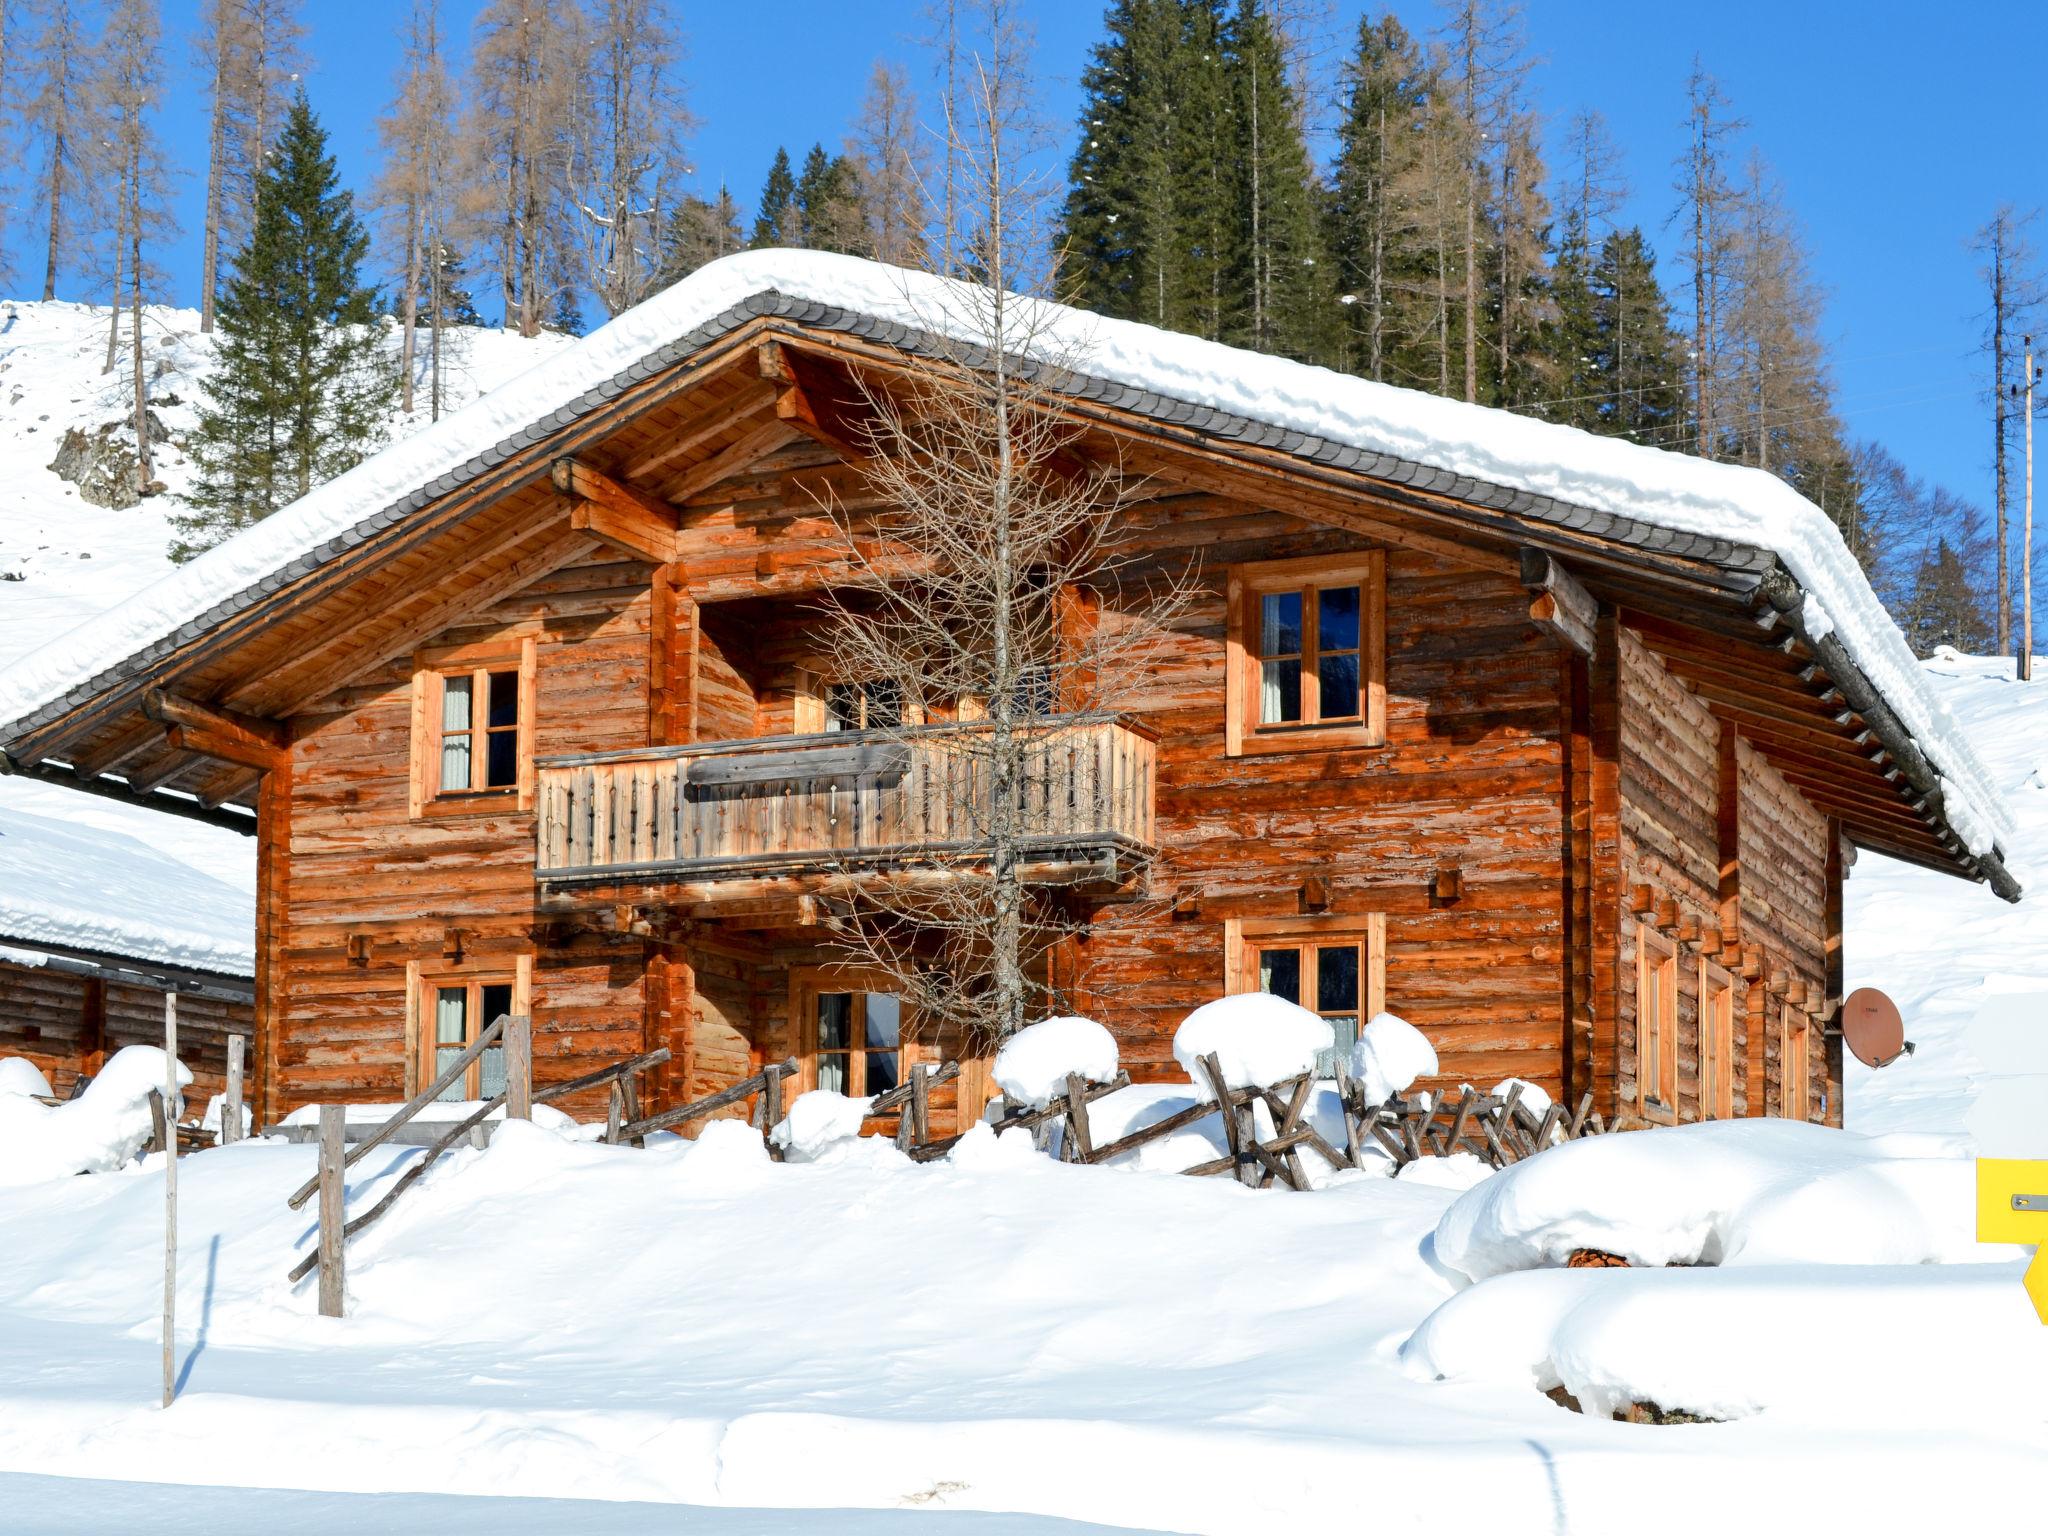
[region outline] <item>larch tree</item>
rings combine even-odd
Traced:
[[[1539,413],[1549,419],[1597,431],[1612,397],[1595,380],[1595,353],[1600,344],[1594,282],[1595,265],[1604,255],[1613,215],[1625,195],[1618,151],[1600,114],[1590,110],[1577,113],[1569,122],[1555,200],[1558,216],[1550,285],[1555,321],[1551,332],[1552,396]]]
[[[530,338],[560,321],[577,266],[568,245],[567,186],[584,43],[582,17],[562,0],[492,0],[476,17],[463,136],[463,171],[470,194],[470,222],[494,251],[504,328]]]
[[[237,252],[220,300],[218,369],[207,381],[191,449],[200,471],[190,515],[179,519],[181,558],[251,525],[364,459],[379,445],[396,383],[379,341],[377,296],[361,275],[371,239],[339,177],[324,133],[302,92],[288,106],[275,152],[258,177],[255,216],[248,242]]]
[[[96,162],[91,108],[92,36],[98,18],[79,0],[42,0],[37,9],[27,14],[32,28],[18,51],[16,98],[23,136],[32,156],[35,199],[44,218],[42,298],[55,299],[60,272],[85,250],[82,232],[73,226],[78,205],[91,199]]]
[[[609,318],[642,301],[658,284],[665,213],[687,168],[684,145],[691,123],[678,74],[683,42],[664,0],[590,0],[587,12],[587,50],[574,101],[567,175],[567,207],[577,243],[579,284],[595,296]]]
[[[1041,256],[1043,191],[1017,152],[1034,131],[1020,25],[1010,0],[985,0],[976,10],[947,130],[960,149],[953,195],[962,264],[982,280],[917,292],[931,349],[906,378],[861,384],[868,417],[862,512],[825,496],[860,576],[822,601],[831,676],[844,680],[847,720],[884,742],[947,755],[945,814],[961,835],[940,879],[891,884],[848,879],[830,905],[846,959],[886,974],[916,1023],[995,1045],[1052,1004],[1061,987],[1050,957],[1082,925],[1058,891],[1030,877],[1029,785],[1076,735],[1129,701],[1157,605],[1124,602],[1115,539],[1124,483],[1116,468],[1074,464],[1074,431],[1049,410],[1048,382],[1070,358],[1050,330],[1052,266]]]
[[[929,154],[918,120],[916,99],[904,67],[878,59],[870,72],[869,83],[845,147],[846,156],[856,168],[866,227],[865,251],[875,259],[897,266],[919,266],[925,262],[927,209],[924,193]]]
[[[303,64],[304,27],[298,18],[296,0],[203,0],[194,41],[195,60],[208,103],[208,136],[205,209],[202,226],[200,299],[201,331],[210,333],[214,327],[223,251],[236,248],[246,239],[253,215],[254,186]]]
[[[126,273],[127,293],[113,292],[110,307],[117,317],[125,303],[128,310],[132,419],[137,448],[136,493],[142,497],[161,489],[153,470],[144,351],[143,308],[164,280],[154,255],[158,245],[177,231],[169,206],[169,169],[156,126],[161,94],[161,24],[156,0],[116,0],[101,42],[94,91],[103,111],[108,187],[115,216],[111,234],[121,258],[116,269]]]
[[[1455,158],[1447,155],[1446,173],[1456,166],[1456,219],[1461,242],[1458,264],[1463,399],[1481,400],[1480,360],[1487,323],[1483,308],[1490,274],[1499,270],[1487,224],[1497,185],[1514,174],[1509,170],[1511,131],[1519,115],[1518,96],[1528,66],[1524,51],[1519,7],[1504,0],[1453,0],[1443,26],[1444,86],[1449,97],[1449,126],[1455,126]]]
[[[1696,61],[1687,86],[1687,144],[1679,159],[1675,190],[1680,200],[1674,219],[1681,224],[1691,302],[1693,451],[1706,458],[1719,454],[1725,422],[1722,387],[1727,361],[1722,348],[1726,308],[1734,290],[1734,240],[1739,193],[1728,165],[1729,139],[1743,127],[1717,83]]]
[[[2028,234],[2034,215],[2002,204],[1973,236],[1972,247],[1980,259],[1980,276],[1987,296],[1983,349],[1989,368],[1989,393],[1993,433],[1995,549],[1995,643],[1999,655],[2012,651],[2012,585],[2009,569],[2012,437],[2016,418],[2010,387],[2017,377],[2018,337],[2024,333],[2044,295],[2043,283]]]
[[[446,280],[445,262],[458,211],[450,149],[455,113],[454,89],[443,52],[438,0],[414,0],[403,30],[403,53],[394,97],[376,125],[384,156],[374,195],[385,247],[385,264],[397,281],[401,327],[399,371],[400,408],[409,415],[416,409],[419,331],[423,318],[428,328],[427,389],[431,419],[438,420],[443,393],[442,365],[447,304],[438,287]]]

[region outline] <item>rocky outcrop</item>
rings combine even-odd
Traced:
[[[104,508],[119,509],[136,505],[145,494],[157,494],[165,488],[162,481],[153,481],[146,487],[137,487],[137,457],[129,422],[115,420],[89,431],[79,428],[67,429],[49,469],[77,486],[82,499]],[[148,413],[147,421],[152,443],[168,443],[168,432],[152,411]]]

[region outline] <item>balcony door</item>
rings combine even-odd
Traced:
[[[908,1046],[904,1003],[882,976],[845,968],[825,967],[800,970],[794,979],[793,1005],[800,1038],[800,1057],[804,1087],[840,1092],[852,1097],[871,1097],[902,1083]]]

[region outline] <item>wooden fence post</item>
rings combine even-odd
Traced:
[[[533,1083],[532,1038],[531,1020],[529,1016],[509,1016],[504,1034],[507,1072],[506,1085],[506,1115],[508,1119],[531,1120]]]
[[[177,993],[173,990],[165,993],[165,1039],[166,1073],[161,1114],[166,1144],[164,1282],[161,1347],[162,1365],[162,1405],[169,1408],[175,1397],[175,1305],[177,1234],[177,1107],[179,1093],[177,1051]]]
[[[341,1105],[323,1104],[319,1111],[318,1212],[318,1287],[320,1316],[343,1317],[344,1279],[344,1252],[343,1241],[345,1185],[344,1178],[346,1107]]]
[[[1071,1160],[1084,1164],[1092,1161],[1094,1155],[1089,1115],[1086,1080],[1079,1074],[1068,1074],[1066,1083],[1068,1135],[1066,1139],[1071,1145]]]
[[[245,1039],[238,1033],[229,1033],[227,1040],[227,1064],[226,1087],[217,1144],[223,1145],[238,1142],[242,1136],[243,1079]]]

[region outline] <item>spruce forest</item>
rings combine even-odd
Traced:
[[[1670,143],[1625,157],[1594,104],[1546,123],[1520,14],[1507,0],[1444,0],[1426,33],[1370,8],[1348,37],[1333,34],[1326,9],[1296,0],[1112,0],[1081,72],[1080,121],[1041,124],[1040,228],[1047,291],[1086,308],[1662,448],[1753,465],[1783,477],[1831,516],[1916,648],[2011,649],[2018,570],[2019,337],[2042,293],[2025,214],[1999,207],[1976,233],[1989,316],[1984,373],[1996,458],[1991,508],[1922,482],[1878,442],[1852,436],[1835,405],[1821,287],[1771,162],[1703,61],[1672,108]],[[197,549],[268,513],[376,447],[370,421],[385,402],[438,415],[443,333],[464,324],[581,333],[716,258],[747,247],[796,246],[955,269],[965,237],[952,227],[950,104],[989,30],[1020,25],[1008,0],[942,0],[923,39],[871,64],[855,120],[777,150],[757,189],[705,184],[691,165],[683,26],[661,0],[491,0],[459,34],[436,0],[416,0],[398,38],[371,184],[340,187],[304,78],[307,38],[296,0],[203,0],[193,36],[165,36],[156,0],[0,0],[0,279],[9,293],[110,305],[109,367],[121,362],[119,311],[196,298],[202,331],[220,331],[223,361],[197,451],[207,478],[187,531]],[[157,119],[171,91],[203,97],[208,123],[204,164],[172,165]],[[1627,177],[1669,183],[1670,218],[1655,229],[1620,222]],[[198,245],[199,293],[172,294],[161,261],[176,241]],[[176,228],[170,184],[180,174],[204,180],[203,227]],[[403,332],[397,368],[359,339],[384,315]],[[146,436],[146,382],[137,380],[135,422]]]

